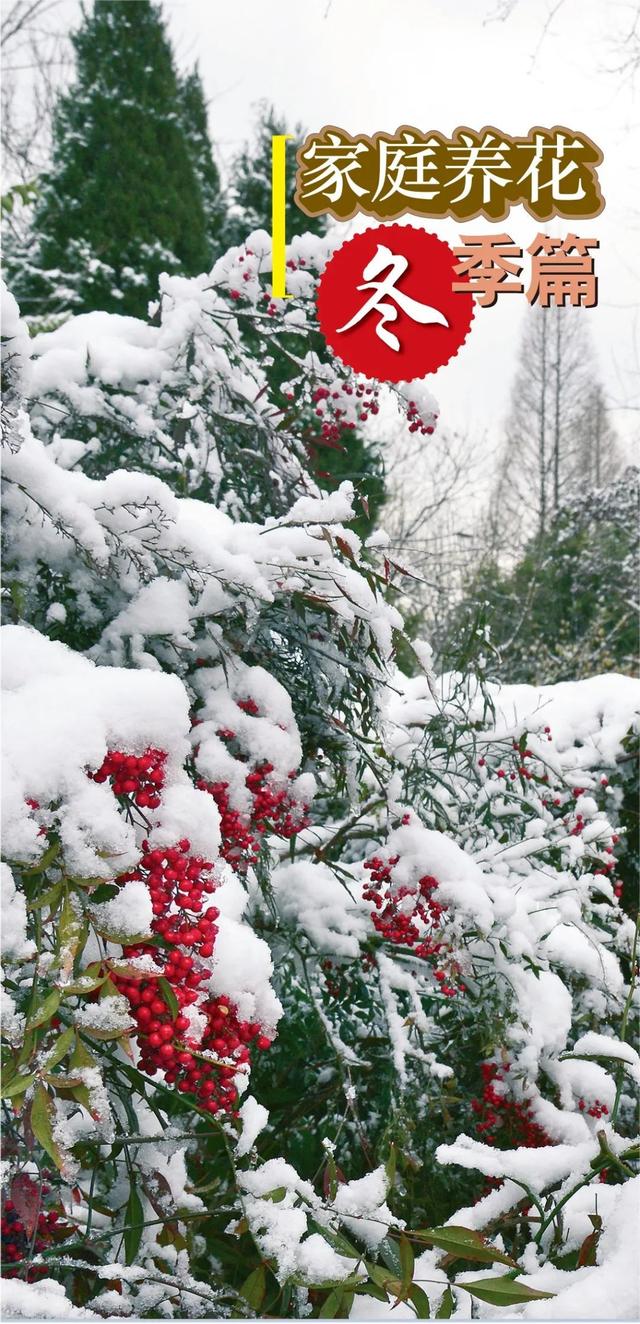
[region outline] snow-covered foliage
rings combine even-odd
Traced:
[[[498,1305],[506,1318],[600,1317],[632,1318],[634,1257],[627,1243],[636,1201],[634,1111],[640,1062],[630,1042],[636,983],[636,935],[619,899],[625,851],[621,790],[640,698],[638,682],[616,674],[548,687],[494,685],[479,658],[472,674],[434,677],[428,645],[415,644],[421,675],[408,680],[393,663],[401,618],[392,603],[384,534],[361,540],[351,527],[358,496],[349,480],[327,491],[308,473],[308,427],[327,445],[377,405],[375,388],[318,356],[311,301],[328,242],[303,236],[291,245],[290,302],[280,306],[267,292],[267,236],[257,234],[199,279],[165,278],[152,322],[92,312],[30,341],[13,300],[7,298],[5,496],[3,987],[7,1148],[3,1231],[8,1317],[100,1318],[271,1315],[492,1317]],[[438,412],[429,395],[396,400],[429,434]]]

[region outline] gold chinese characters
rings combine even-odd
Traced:
[[[494,221],[504,220],[512,206],[522,204],[536,220],[547,221],[554,216],[589,218],[601,213],[604,203],[595,169],[604,157],[591,138],[562,126],[532,128],[525,138],[513,137],[489,125],[478,131],[459,126],[450,139],[435,131],[424,132],[403,124],[394,135],[354,136],[331,124],[308,136],[297,154],[296,203],[309,217],[327,213],[342,221],[360,212],[385,221],[407,213],[433,218],[452,217],[463,221],[482,216]]]

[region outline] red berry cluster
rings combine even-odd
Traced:
[[[378,414],[379,408],[378,388],[376,384],[355,384],[336,382],[333,390],[326,386],[317,386],[311,392],[311,399],[316,417],[321,420],[320,437],[316,439],[316,444],[339,447],[343,432],[355,430],[358,422],[366,422],[370,417]],[[293,399],[293,392],[289,390],[285,393],[289,399]]]
[[[140,1048],[140,1068],[150,1076],[162,1071],[167,1084],[176,1086],[181,1093],[190,1094],[202,1109],[212,1114],[233,1113],[239,1096],[233,1080],[239,1068],[250,1060],[249,1044],[253,1041],[259,1050],[267,1049],[271,1042],[257,1023],[241,1021],[230,999],[224,995],[198,1003],[198,985],[208,972],[187,964],[176,954],[172,965],[165,966],[165,977],[170,983],[179,1009],[177,1015],[169,1008],[155,980],[144,981],[120,979],[117,985],[129,1000],[137,1026],[137,1037]],[[207,1023],[201,1036],[194,1037],[191,1020],[184,1010],[195,1003]],[[145,949],[137,948],[128,955],[139,954]]]
[[[233,1111],[238,1095],[232,1079],[240,1066],[249,1061],[249,1042],[264,1050],[271,1043],[258,1024],[240,1021],[235,1007],[226,996],[204,999],[199,987],[210,975],[210,968],[203,963],[214,954],[219,909],[205,900],[217,889],[213,863],[191,853],[191,842],[185,838],[172,847],[153,848],[145,840],[137,867],[119,876],[115,882],[142,881],[147,885],[152,905],[152,930],[163,946],[145,942],[123,948],[128,959],[151,955],[170,991],[167,998],[156,977],[146,979],[112,976],[119,990],[129,1001],[137,1026],[141,1068],[151,1075],[162,1069],[169,1084],[176,1084],[179,1091],[193,1094],[201,1106],[212,1113]],[[103,782],[110,778],[115,795],[133,796],[136,805],[154,807],[161,802],[158,792],[164,781],[165,751],[151,749],[139,757],[111,750],[92,779]],[[191,1018],[184,1012],[194,1004],[205,1022],[202,1034],[194,1035]]]
[[[285,788],[275,786],[272,778],[275,768],[272,763],[265,761],[246,774],[243,782],[253,798],[250,812],[243,812],[232,807],[228,781],[213,782],[201,777],[196,783],[198,789],[205,791],[214,798],[220,814],[221,856],[238,872],[245,873],[248,867],[257,863],[260,852],[260,838],[268,831],[287,840],[308,826],[308,805],[295,800]],[[229,727],[219,727],[216,734],[227,746],[237,746],[230,750],[239,763],[247,763],[246,754],[242,753],[236,731]],[[260,715],[259,704],[250,696],[236,700],[237,707],[252,718]],[[294,781],[297,772],[290,771],[287,780]],[[195,727],[201,723],[196,717],[191,724]]]
[[[245,815],[231,806],[227,782],[210,783],[204,779],[197,780],[197,787],[211,794],[217,804],[220,815],[221,845],[220,853],[237,871],[245,872],[248,866],[257,863],[260,850],[260,837],[268,831],[287,840],[308,825],[307,806],[296,803],[284,789],[276,789],[268,780],[275,767],[266,761],[247,774],[244,784],[252,793],[253,803],[249,816]],[[224,738],[231,739],[235,733],[226,730],[217,732]],[[296,776],[293,771],[289,776],[291,780]]]
[[[18,1265],[33,1254],[42,1252],[54,1240],[59,1241],[72,1232],[72,1228],[62,1220],[56,1211],[40,1212],[37,1216],[34,1232],[30,1233],[19,1215],[14,1203],[11,1199],[7,1199],[4,1203],[0,1219],[1,1251],[4,1277],[10,1278],[15,1277],[21,1271],[17,1268],[7,1268],[6,1265]],[[45,1265],[31,1267],[27,1274],[27,1281],[33,1281],[40,1277],[46,1276],[48,1271]]]
[[[519,1101],[509,1097],[508,1092],[499,1089],[498,1084],[503,1083],[510,1069],[509,1063],[499,1068],[496,1063],[481,1063],[483,1083],[482,1097],[471,1099],[471,1107],[479,1119],[476,1129],[482,1134],[485,1144],[502,1148],[526,1147],[537,1148],[554,1144],[543,1128],[531,1116],[531,1105],[527,1100]]]
[[[608,1116],[609,1110],[607,1105],[598,1099],[595,1099],[588,1108],[585,1100],[581,1097],[578,1102],[578,1107],[581,1112],[587,1110],[587,1115],[599,1120],[604,1116]]]
[[[204,958],[211,957],[217,929],[215,922],[220,915],[215,905],[203,910],[203,897],[215,891],[217,883],[213,875],[214,863],[190,854],[191,845],[188,839],[182,839],[175,847],[152,849],[143,841],[141,857],[137,868],[118,877],[119,883],[136,880],[145,882],[151,898],[153,915],[152,930],[171,946],[187,946]]]
[[[210,976],[210,969],[201,963],[213,955],[217,932],[218,908],[203,901],[217,887],[211,862],[190,854],[190,842],[183,838],[176,847],[151,849],[145,841],[139,867],[116,880],[121,883],[137,879],[146,882],[151,897],[153,913],[152,930],[165,944],[161,949],[145,943],[123,949],[127,959],[151,954],[156,964],[163,963],[163,975],[176,1001],[172,1011],[156,979],[116,978],[117,987],[128,998],[137,1027],[141,1069],[151,1076],[161,1069],[168,1084],[176,1084],[179,1091],[194,1095],[201,1107],[212,1113],[233,1111],[238,1095],[232,1079],[239,1067],[250,1060],[248,1045],[253,1041],[260,1050],[270,1046],[270,1040],[262,1034],[260,1024],[240,1021],[233,1003],[225,996],[201,1001],[199,987]],[[196,1044],[186,1008],[194,1005],[207,1022]]]
[[[118,796],[133,796],[136,805],[142,808],[156,808],[160,803],[160,791],[164,785],[166,753],[158,749],[150,748],[140,757],[120,751],[109,751],[98,771],[87,773],[94,782],[103,783],[110,779],[113,791]]]
[[[414,433],[418,432],[422,435],[432,435],[435,430],[435,423],[437,420],[437,415],[429,415],[429,420],[433,419],[433,422],[424,420],[421,415],[417,403],[411,399],[408,404],[406,416],[409,427],[409,432]]]
[[[455,961],[447,960],[450,970],[449,977],[442,967],[442,958],[451,950],[441,937],[442,919],[447,907],[434,898],[439,884],[433,876],[426,875],[419,879],[416,888],[393,883],[392,872],[399,859],[397,855],[385,859],[376,855],[363,863],[371,875],[371,881],[363,889],[363,899],[373,902],[372,921],[377,931],[389,942],[412,948],[415,956],[434,963],[434,976],[444,996],[450,998],[464,990],[463,985],[452,982],[460,972]]]

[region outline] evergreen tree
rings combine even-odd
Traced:
[[[43,180],[32,226],[36,237],[26,258],[11,274],[25,312],[41,316],[70,307],[83,311],[98,308],[145,316],[148,300],[156,295],[158,273],[165,270],[194,274],[211,267],[212,200],[218,178],[206,138],[206,117],[201,85],[196,73],[180,85],[159,7],[147,0],[129,4],[97,0],[91,13],[84,13],[82,26],[73,38],[77,61],[76,82],[60,99],[54,117],[53,164]]]
[[[246,143],[233,163],[231,174],[231,207],[225,230],[226,245],[239,245],[255,229],[271,230],[271,181],[272,137],[289,133],[290,129],[283,118],[277,114],[274,107],[263,101],[259,106],[253,141]],[[286,232],[288,238],[305,233],[323,234],[326,228],[322,218],[309,218],[294,204],[296,161],[295,154],[305,136],[305,129],[297,123],[287,144],[287,177]]]
[[[517,682],[541,683],[612,671],[635,673],[638,650],[638,626],[633,604],[638,573],[638,470],[630,467],[618,479],[601,489],[593,489],[562,504],[543,537],[533,537],[515,567],[507,572],[489,555],[476,571],[449,631],[451,641],[466,631],[470,618],[477,614],[479,602],[501,659],[494,664],[499,674]]]
[[[197,67],[182,80],[180,88],[183,124],[200,190],[205,216],[206,234],[212,253],[218,244],[225,217],[225,211],[219,171],[212,154],[208,131],[207,108],[201,76]]]

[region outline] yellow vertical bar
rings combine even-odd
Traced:
[[[293,136],[290,134],[272,135],[272,295],[276,298],[290,298],[286,291],[286,142]]]

